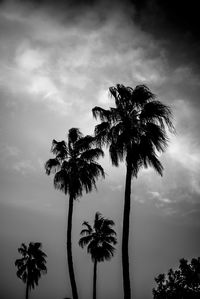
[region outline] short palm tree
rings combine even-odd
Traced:
[[[164,168],[158,158],[158,152],[164,152],[167,146],[168,141],[166,128],[173,132],[175,131],[172,122],[172,118],[171,109],[156,99],[154,94],[150,91],[148,87],[144,85],[138,85],[133,89],[117,83],[116,87],[111,87],[109,90],[115,101],[115,106],[107,110],[100,107],[93,108],[93,116],[100,119],[102,122],[95,127],[95,134],[97,142],[100,146],[108,145],[111,159],[113,165],[118,166],[120,161],[126,161],[126,177],[124,203],[123,225],[122,242],[122,260],[123,276],[124,298],[131,299],[131,293],[129,269],[128,242],[129,238],[129,220],[131,201],[131,180],[134,176],[136,178],[141,167],[145,167],[152,166],[161,176]]]
[[[97,263],[102,261],[109,260],[113,257],[115,248],[111,245],[115,245],[117,242],[116,236],[116,232],[111,228],[114,224],[113,221],[102,217],[98,211],[95,215],[95,218],[93,227],[86,221],[83,222],[84,229],[80,233],[82,237],[79,239],[79,244],[82,248],[87,245],[87,250],[90,255],[91,253],[91,258],[94,263],[93,284],[93,299],[96,299],[96,292],[97,270]]]
[[[69,274],[72,290],[73,299],[78,299],[78,295],[74,272],[72,254],[71,236],[72,228],[73,201],[82,195],[83,191],[89,192],[92,191],[93,187],[96,188],[96,179],[101,176],[104,177],[104,170],[96,161],[99,157],[103,156],[103,151],[99,148],[94,146],[94,138],[88,135],[84,137],[78,128],[71,128],[68,133],[68,138],[67,142],[53,140],[51,151],[56,157],[48,160],[45,165],[46,172],[47,174],[54,173],[54,187],[57,189],[62,191],[65,195],[69,195],[68,223],[67,226],[67,253]]]
[[[22,255],[22,258],[15,261],[15,264],[18,269],[17,271],[17,275],[25,284],[26,282],[26,299],[28,299],[30,290],[35,288],[34,287],[39,284],[38,283],[39,280],[41,276],[41,274],[45,274],[47,272],[46,263],[46,255],[41,249],[42,245],[38,242],[34,243],[35,242],[30,242],[28,247],[23,243],[22,243],[20,248],[18,248],[18,252]]]

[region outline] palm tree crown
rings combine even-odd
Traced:
[[[94,138],[90,135],[83,137],[82,133],[77,128],[73,128],[69,130],[68,137],[68,142],[62,141],[59,142],[53,139],[51,151],[56,157],[48,160],[45,165],[46,172],[48,175],[52,172],[55,173],[54,180],[54,184],[55,188],[60,190],[76,199],[78,197],[82,195],[83,189],[87,193],[91,191],[94,186],[96,189],[96,179],[100,176],[104,176],[104,171],[102,167],[95,160],[104,155],[103,151],[99,148],[93,148],[94,142]]]
[[[115,249],[111,244],[115,245],[117,242],[116,236],[116,232],[111,227],[115,224],[112,220],[102,217],[100,213],[98,211],[95,215],[95,218],[93,227],[86,221],[84,221],[82,225],[86,227],[80,233],[82,237],[80,238],[79,243],[79,244],[82,248],[87,245],[87,250],[90,255],[91,253],[91,257],[93,261],[101,262],[105,260],[109,260],[113,257]]]
[[[47,272],[46,263],[46,255],[41,249],[41,243],[37,242],[36,243],[32,242],[30,242],[28,247],[23,243],[22,243],[20,248],[18,248],[18,252],[22,255],[22,258],[15,261],[15,265],[16,265],[18,269],[17,271],[17,275],[24,283],[28,283],[28,289],[32,289],[37,285],[42,273],[44,273],[43,274]]]
[[[95,135],[100,145],[106,144],[109,148],[110,155],[113,165],[118,166],[120,161],[122,161],[126,158],[131,166],[133,176],[137,176],[139,170],[141,166],[147,167],[151,166],[162,176],[163,167],[158,159],[157,152],[163,152],[167,145],[168,139],[166,134],[165,125],[167,126],[170,131],[175,131],[171,119],[172,115],[169,107],[156,100],[155,96],[146,85],[139,85],[134,89],[117,83],[116,87],[112,87],[109,89],[111,94],[115,100],[116,107],[106,110],[100,107],[93,108],[93,114],[95,118],[99,117],[102,123],[95,127]]]

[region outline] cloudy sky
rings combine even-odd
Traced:
[[[1,271],[0,292],[2,299],[22,298],[25,293],[25,286],[16,276],[14,262],[18,255],[17,249],[22,242],[38,241],[43,243],[43,249],[48,255],[48,273],[40,280],[38,288],[32,292],[31,298],[62,298],[71,296],[68,273],[66,267],[66,215],[68,198],[53,188],[52,177],[47,177],[44,170],[44,163],[51,155],[50,150],[52,139],[63,140],[71,127],[79,127],[84,134],[92,133],[96,122],[92,117],[91,109],[95,106],[109,107],[113,105],[113,101],[108,94],[108,88],[118,83],[134,87],[138,84],[146,84],[158,97],[164,103],[170,105],[173,111],[177,134],[170,137],[169,147],[161,159],[165,169],[162,179],[150,169],[141,171],[137,180],[133,181],[130,241],[130,265],[132,288],[135,299],[150,299],[155,276],[177,266],[180,258],[184,257],[189,259],[200,255],[200,243],[198,238],[200,230],[200,157],[200,105],[199,101],[200,83],[199,53],[200,49],[198,16],[194,1],[190,1],[190,6],[183,1],[140,0],[111,1],[73,0],[59,1],[11,1],[0,1],[0,166],[1,170],[0,189],[0,237],[1,243],[0,266]],[[73,230],[74,262],[80,299],[87,299],[92,297],[92,265],[89,255],[77,245],[81,228],[81,224],[84,220],[93,221],[95,212],[99,211],[106,217],[112,218],[115,222],[119,242],[115,256],[112,261],[100,264],[98,271],[98,299],[122,299],[122,283],[120,249],[125,168],[123,164],[118,168],[113,168],[107,155],[101,162],[107,173],[106,180],[98,180],[98,191],[82,197],[75,204]]]

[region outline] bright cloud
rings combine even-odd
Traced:
[[[173,139],[172,143],[170,145],[168,152],[170,154],[171,158],[176,160],[184,166],[184,168],[194,173],[199,173],[200,171],[200,157],[199,146],[195,139],[194,141],[191,135],[191,137],[183,135]]]
[[[45,58],[45,54],[43,53],[38,49],[32,49],[22,44],[17,51],[16,56],[16,62],[18,66],[26,71],[33,71],[42,68],[46,60]]]

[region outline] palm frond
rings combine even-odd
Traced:
[[[82,229],[80,233],[81,236],[85,236],[90,235],[90,231],[87,229]]]
[[[104,219],[101,213],[100,212],[96,212],[95,214],[94,225],[93,225],[95,232],[98,232],[102,227],[102,226]]]
[[[125,87],[124,85],[120,84],[116,84],[116,88],[115,86],[109,88],[110,94],[114,97],[116,106],[117,108],[118,109],[122,111],[125,109],[127,109],[129,107],[130,101],[129,101],[131,97],[133,90],[131,87]]]
[[[150,123],[152,122],[148,123],[148,126],[145,126],[145,131],[144,135],[141,136],[141,140],[140,141],[141,147],[146,148],[146,145],[149,144],[153,145],[156,149],[156,150],[160,152],[164,152],[168,144],[168,138],[165,130],[160,126],[154,123]]]
[[[23,243],[22,243],[20,248],[18,248],[18,252],[24,256],[27,254],[27,246]]]
[[[146,103],[150,102],[150,101],[155,99],[155,96],[146,85],[137,85],[133,91],[132,96],[132,102],[136,104],[138,106],[143,107]]]
[[[115,248],[113,246],[106,242],[104,242],[103,241],[102,246],[92,247],[94,248],[90,250],[93,260],[95,260],[95,258],[98,262],[102,262],[106,260],[108,260],[107,261],[111,259],[114,255]]]
[[[113,236],[109,235],[111,236],[107,236],[106,234],[105,239],[105,241],[110,244],[116,245],[117,243],[117,238]],[[116,231],[115,234],[116,236]]]
[[[88,232],[90,235],[93,231],[93,230],[90,224],[86,221],[85,221],[81,224],[84,226],[86,226]],[[82,229],[82,231],[83,231],[83,230]]]
[[[80,159],[81,159],[85,160],[89,162],[89,161],[98,160],[100,156],[101,157],[104,157],[104,153],[102,149],[98,148],[94,148],[92,149],[88,149],[90,150],[85,151],[80,155]]]
[[[89,164],[87,163],[82,167],[79,168],[79,176],[82,186],[84,186],[86,193],[92,190],[93,187],[96,188],[96,179],[101,176],[102,177],[104,178],[105,176],[104,170],[101,166],[101,165],[95,162],[90,162]]]
[[[79,241],[79,246],[83,248],[84,246],[88,245],[89,241],[90,243],[92,239],[92,235],[86,235],[88,236],[81,237]]]
[[[51,172],[56,173],[60,167],[61,166],[59,161],[55,158],[53,159],[49,159],[45,164],[45,168],[47,176],[48,174],[49,176]]]
[[[111,121],[111,117],[112,115],[110,111],[111,110],[102,109],[104,108],[98,107],[97,106],[92,109],[93,116],[96,120],[99,117],[102,122],[109,122]]]
[[[90,150],[94,143],[94,137],[89,135],[84,136],[86,137],[82,137],[77,140],[74,144],[74,150],[78,152],[79,153],[85,152],[89,150]]]
[[[56,189],[60,190],[66,194],[69,193],[71,185],[70,182],[70,178],[69,173],[64,169],[62,169],[56,173],[54,177],[54,185],[55,189]]]
[[[45,273],[47,272],[46,263],[46,259],[45,259],[47,255],[41,250],[42,246],[42,244],[38,242],[30,242],[28,248],[23,242],[22,244],[18,251],[22,254],[22,258],[15,261],[15,265],[18,269],[17,270],[17,275],[22,281],[26,283],[28,279],[29,283],[29,288],[34,288],[38,283],[40,276],[41,278],[41,273]]]
[[[77,128],[71,128],[70,130],[69,128],[68,135],[68,141],[73,144],[79,140],[79,139],[83,137],[83,135],[79,129]]]
[[[162,128],[164,128],[165,124],[167,125],[168,129],[172,132],[176,131],[175,130],[172,121],[173,115],[170,107],[161,103],[162,102],[154,100],[152,101],[147,103],[144,106],[140,116],[141,120],[153,120],[157,122],[161,125]]]
[[[95,137],[95,141],[97,145],[97,146],[102,147],[103,145],[107,145],[108,146],[110,141],[109,136],[110,129],[111,127],[109,123],[110,122],[103,122],[95,126],[95,131],[94,129]]]
[[[105,255],[105,259],[108,260],[112,259],[110,258],[114,256],[115,248],[109,243],[105,241],[103,244],[103,246],[102,246],[107,254]]]
[[[55,138],[52,142],[51,152],[55,155],[57,159],[61,159],[62,160],[66,158],[68,153],[67,154],[67,149],[65,141],[56,141]]]
[[[83,222],[83,225],[87,227],[87,229],[82,230],[80,234],[85,236],[80,238],[79,243],[79,244],[82,248],[87,245],[87,252],[91,255],[92,261],[96,261],[100,262],[106,260],[108,260],[113,256],[114,252],[114,248],[111,244],[115,245],[116,243],[117,245],[116,233],[112,228],[113,224],[114,226],[114,221],[110,220],[111,219],[104,218],[100,212],[96,212],[93,226],[93,230],[91,226],[88,222]]]
[[[114,221],[110,219],[104,219],[103,224],[102,230],[106,232],[106,234],[111,234],[115,232],[111,227],[115,225]]]
[[[155,154],[151,155],[149,153],[149,156],[147,158],[148,164],[153,167],[158,174],[162,176],[163,174],[163,169],[164,169],[162,164],[161,163],[158,159],[156,155]]]
[[[125,153],[124,149],[123,144],[118,142],[119,143],[113,143],[115,142],[111,143],[110,147],[109,148],[109,152],[112,163],[114,166],[118,166],[119,164],[120,161],[121,163],[124,159]]]

